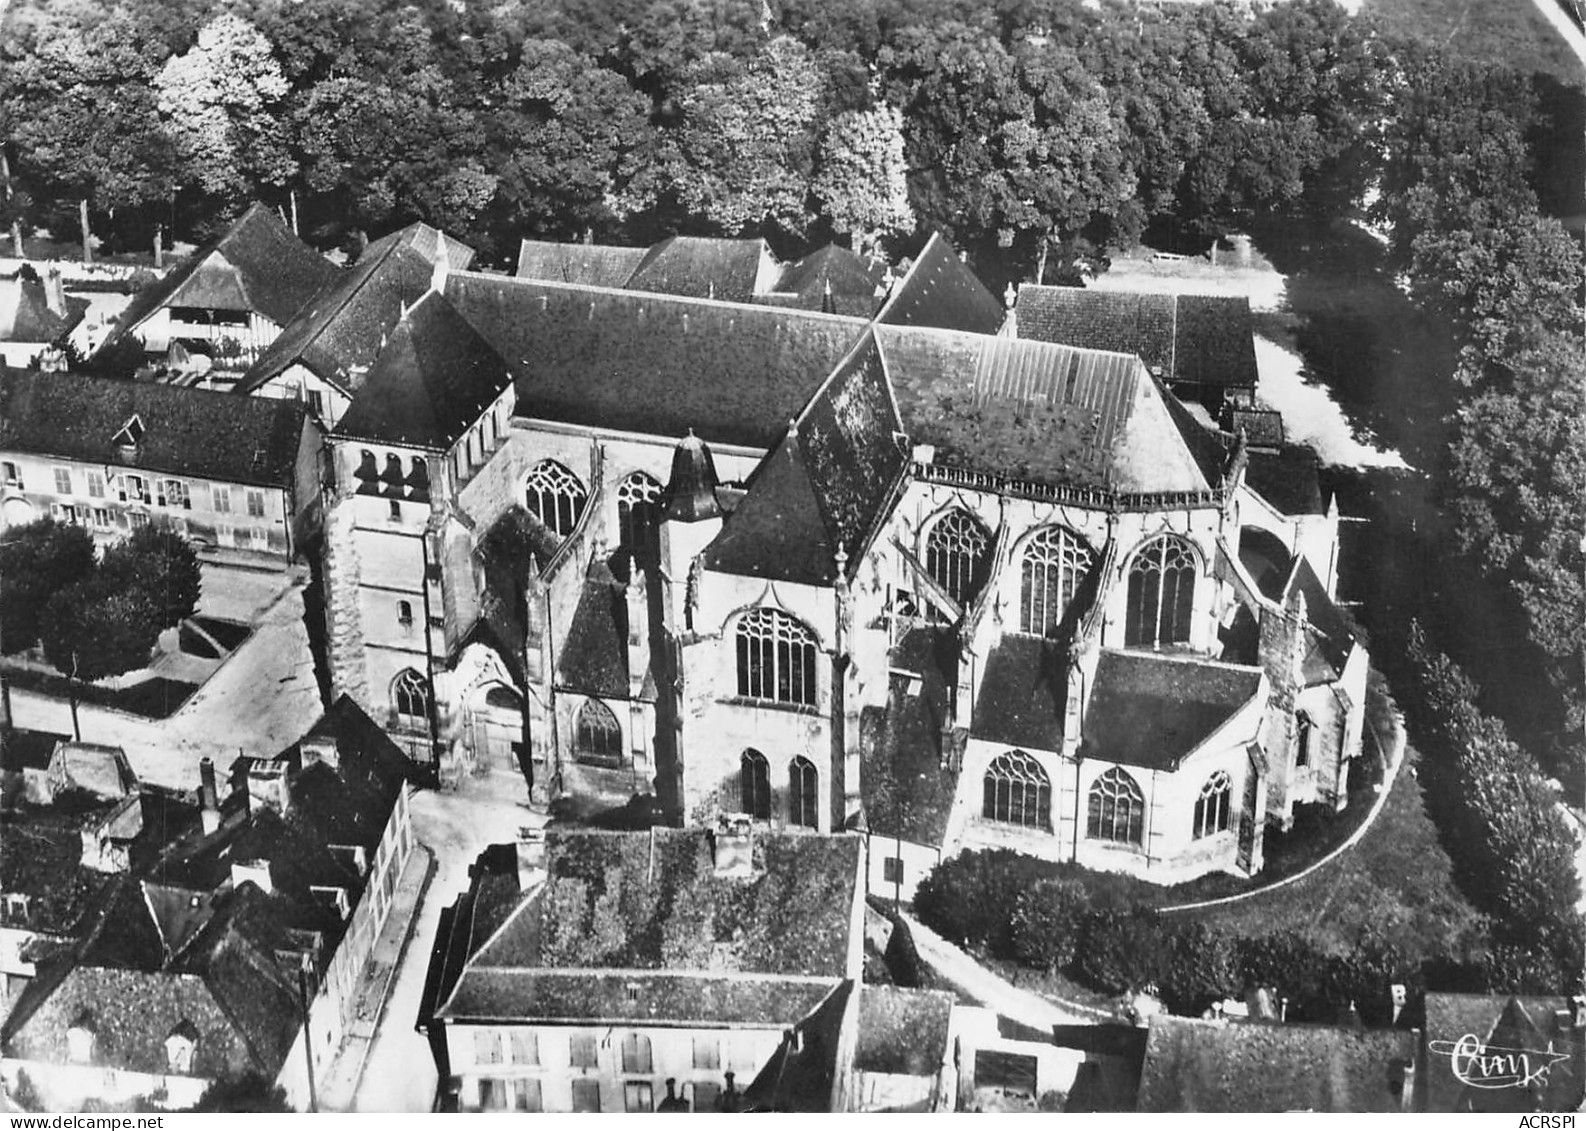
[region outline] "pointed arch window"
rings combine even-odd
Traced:
[[[990,534],[982,523],[965,509],[955,509],[947,513],[932,526],[926,542],[926,566],[929,574],[961,607],[972,601],[984,583],[987,551],[990,541]]]
[[[1131,647],[1160,647],[1166,645],[1186,643],[1190,640],[1195,582],[1197,570],[1194,554],[1182,539],[1166,536],[1151,541],[1136,556],[1130,568],[1127,596],[1125,645]]]
[[[1024,751],[1014,750],[999,756],[991,763],[983,780],[983,817],[988,820],[1046,830],[1051,829],[1051,786],[1049,777],[1038,761]]]
[[[405,669],[397,675],[392,685],[392,700],[399,724],[418,725],[427,722],[430,712],[430,701],[428,685],[423,676],[413,669]]]
[[[813,634],[800,622],[776,609],[752,609],[740,618],[736,630],[738,695],[779,702],[813,706],[816,702],[816,647]]]
[[[1042,636],[1051,635],[1062,622],[1078,590],[1080,583],[1094,562],[1095,555],[1085,541],[1072,531],[1062,527],[1044,527],[1031,538],[1024,552],[1021,571],[1021,631]]]
[[[532,468],[525,480],[526,508],[559,536],[566,536],[572,531],[582,513],[587,500],[587,488],[568,468],[554,460],[543,460]]]
[[[1139,786],[1130,775],[1115,766],[1096,779],[1089,791],[1087,833],[1088,838],[1138,846],[1143,844],[1144,798]]]
[[[1228,830],[1231,817],[1231,778],[1225,771],[1218,771],[1209,778],[1202,788],[1194,808],[1193,836],[1197,839]]]
[[[624,762],[621,729],[613,712],[601,700],[589,699],[580,707],[575,728],[575,752],[578,762],[606,766],[620,766]]]
[[[753,748],[744,750],[740,757],[740,803],[741,811],[757,819],[768,820],[771,815],[770,767],[767,758],[761,753]]]
[[[617,493],[618,521],[620,548],[630,559],[642,567],[648,567],[658,560],[659,501],[663,487],[657,479],[639,470],[627,476],[618,484]]]
[[[803,756],[797,756],[790,762],[789,781],[789,824],[815,829],[819,823],[818,784],[819,778],[818,771],[814,764]]]

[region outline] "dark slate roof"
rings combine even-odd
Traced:
[[[1202,492],[1212,486],[1163,391],[1134,357],[997,336],[877,327],[877,332],[906,428],[913,442],[935,446],[935,462],[1052,485],[1129,493]]]
[[[373,244],[357,264],[338,275],[290,322],[234,387],[237,393],[250,393],[297,362],[349,395],[363,382],[354,370],[372,365],[404,308],[420,299],[431,286],[432,268],[425,258],[405,242],[393,241],[376,253]]]
[[[825,1113],[833,1111],[833,1086],[850,1066],[842,1063],[844,1022],[854,1008],[860,989],[853,981],[845,981],[834,988],[816,1008],[796,1024],[744,1092],[745,1110],[756,1112],[782,1112]],[[850,1065],[854,1054],[851,1049],[847,1051]]]
[[[804,312],[454,272],[448,278],[446,295],[519,374],[518,415],[591,427],[682,437],[690,427],[708,444],[730,443],[768,449],[865,330],[862,320]]]
[[[791,1024],[811,1010],[846,973],[862,843],[858,838],[757,832],[752,849],[754,876],[740,879],[715,876],[711,842],[705,831],[656,828],[641,834],[552,828],[546,835],[546,885],[527,894],[516,893],[516,874],[502,849],[494,866],[477,865],[468,899],[459,902],[447,955],[436,956],[443,971],[432,979],[440,998],[434,1014],[448,1020],[523,1019],[577,1022],[645,1019],[664,1024]],[[558,916],[555,932],[546,930],[546,916]],[[602,923],[612,913],[620,920],[616,930]]]
[[[1476,1111],[1480,1112],[1573,1111],[1579,1107],[1586,1078],[1586,1035],[1567,1024],[1573,1012],[1569,1000],[1559,997],[1487,995],[1428,992],[1425,997],[1424,1037],[1429,1055],[1425,1057],[1424,1110],[1431,1112]],[[1487,1045],[1531,1052],[1533,1069],[1550,1060],[1539,1105],[1527,1087],[1474,1087],[1454,1074],[1451,1053],[1455,1044],[1468,1035]]]
[[[996,334],[1006,317],[1002,303],[984,286],[939,233],[933,233],[902,280],[895,284],[876,317],[884,325],[927,327],[981,334]]]
[[[1090,700],[1084,715],[1081,752],[1082,757],[1170,772],[1257,693],[1262,671],[1194,659],[1172,659],[1148,654],[1102,651],[1093,681]]]
[[[510,366],[440,292],[428,291],[398,324],[366,377],[359,392],[335,429],[337,436],[447,450],[473,425],[515,378]]]
[[[1245,479],[1247,485],[1282,514],[1291,516],[1326,513],[1319,478],[1320,459],[1311,449],[1301,446],[1289,446],[1277,452],[1249,451]]]
[[[1303,662],[1303,673],[1307,686],[1331,682],[1339,677],[1358,639],[1357,632],[1350,620],[1328,594],[1307,559],[1301,557],[1296,562],[1283,592],[1282,601],[1286,604],[1294,592],[1304,593],[1307,619],[1313,631],[1310,646]]]
[[[1408,1032],[1294,1024],[1232,1023],[1157,1015],[1151,1019],[1137,1105],[1139,1112],[1286,1112],[1369,1113],[1402,1111],[1401,1096],[1390,1089],[1390,1078],[1403,1079],[1404,1069],[1414,1063],[1415,1036]]]
[[[54,343],[65,337],[83,318],[88,304],[84,300],[73,298],[66,299],[66,311],[59,313],[49,310],[44,283],[20,278],[0,279],[0,341]]]
[[[628,655],[628,620],[625,590],[605,562],[595,562],[588,572],[561,654],[560,663],[560,685],[567,690],[604,698],[627,700],[630,694]]]
[[[119,317],[115,328],[100,347],[100,351],[164,306],[186,306],[258,312],[283,327],[299,309],[336,275],[336,268],[292,233],[272,210],[262,204],[254,204],[222,237],[171,268],[163,277],[140,290]]]
[[[53,935],[72,935],[105,888],[108,876],[79,867],[82,853],[81,830],[96,826],[115,806],[115,802],[61,803],[44,808],[30,809],[0,821],[0,892],[29,896],[26,921],[16,922],[0,907],[5,925]]]
[[[1170,383],[1181,383],[1252,388],[1258,383],[1249,302],[1245,297],[1127,293],[1079,288],[1026,285],[1020,288],[1016,306],[1018,336],[1023,338],[1140,355],[1152,372]]]
[[[294,486],[296,460],[303,430],[308,426],[302,405],[286,400],[232,396],[225,393],[64,373],[38,373],[0,368],[0,449],[229,482],[289,488]],[[121,458],[112,439],[135,414],[143,422],[144,434],[134,457]]]
[[[970,736],[989,742],[1046,751],[1062,749],[1066,695],[1067,648],[1062,643],[1015,633],[1006,633],[986,659],[984,675],[974,709]]]
[[[876,309],[879,274],[862,258],[850,250],[829,244],[785,266],[771,294],[758,296],[759,300],[808,309],[868,318]]]
[[[896,436],[902,430],[881,357],[867,334],[811,400],[777,449],[755,470],[748,491],[704,553],[705,567],[721,572],[822,585],[835,580],[838,547],[848,555],[849,577],[855,572],[907,466],[907,458]]]
[[[611,288],[623,288],[649,249],[590,244],[537,241],[525,239],[521,242],[516,274],[520,278]]]
[[[957,632],[951,628],[924,626],[909,630],[890,655],[892,668],[921,676],[918,693],[909,694],[901,677],[893,676],[886,708],[868,707],[861,711],[862,801],[868,830],[884,836],[897,836],[915,843],[936,846],[943,840],[956,791],[958,772],[943,766],[944,727],[949,721],[949,706],[956,683],[959,656]]]
[[[663,240],[649,248],[624,285],[624,289],[748,304],[753,300],[762,260],[770,255],[763,240],[674,236]]]
[[[384,254],[394,245],[403,245],[420,255],[427,264],[435,265],[444,249],[449,270],[466,270],[476,256],[473,248],[423,222],[415,222],[370,243],[359,257],[358,264],[362,265],[365,260]]]
[[[860,993],[857,1047],[854,1054],[854,1068],[861,1072],[934,1077],[952,1053],[948,1046],[949,1023],[954,997],[948,992],[866,984]]]
[[[59,742],[72,742],[70,735],[24,728],[15,728],[0,737],[0,769],[19,772],[29,768],[41,770],[46,769]]]

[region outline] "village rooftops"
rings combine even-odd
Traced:
[[[439,262],[444,253],[447,268],[454,270],[464,270],[469,268],[475,256],[475,249],[423,222],[415,222],[382,237],[368,244],[359,257],[357,265],[386,254],[394,245],[402,245],[417,253],[431,266]]]
[[[1227,296],[1128,293],[1084,288],[1027,285],[1020,287],[1015,309],[1019,338],[1139,355],[1153,374],[1173,385],[1196,385],[1255,389],[1258,379],[1248,298]]]
[[[1082,734],[1080,753],[1084,758],[1170,772],[1256,696],[1262,683],[1262,671],[1193,658],[1176,658],[1110,650],[1100,653]]]
[[[101,353],[163,306],[259,313],[281,327],[287,324],[309,299],[336,276],[337,268],[293,234],[270,208],[256,203],[219,239],[194,253],[138,292],[117,320],[116,327],[98,349]]]
[[[293,402],[67,373],[42,373],[0,368],[0,450],[243,484],[292,488],[305,419],[303,406]],[[140,422],[137,444],[130,449],[120,441],[130,421]]]
[[[733,239],[675,236],[663,240],[649,248],[624,285],[625,289],[741,303],[748,303],[767,286],[774,262],[764,241],[760,239]]]
[[[392,239],[381,246],[372,243],[356,264],[335,277],[297,314],[236,385],[234,392],[248,395],[296,363],[350,396],[362,385],[363,371],[377,359],[404,308],[418,301],[430,288],[434,271],[430,263],[407,242]]]
[[[439,292],[429,291],[399,320],[352,403],[333,432],[338,437],[447,451],[493,404],[514,380],[511,367],[481,334]]]
[[[729,843],[723,834],[657,828],[632,834],[548,829],[544,845],[545,884],[526,893],[518,889],[515,854],[510,846],[489,850],[475,867],[474,882],[436,946],[422,1018],[507,1023],[643,1023],[659,1025],[789,1025],[812,1010],[849,971],[857,901],[861,896],[862,842],[857,838],[757,832],[750,842]]]
[[[1412,1032],[1312,1025],[1198,1020],[1159,1014],[1151,1018],[1136,1110],[1140,1112],[1289,1112],[1372,1113],[1410,1111],[1416,1040]]]
[[[854,252],[829,244],[784,267],[772,291],[758,297],[758,301],[831,313],[868,317],[876,310],[879,272]]]
[[[647,256],[648,248],[525,240],[521,242],[516,274],[517,278],[610,288],[623,288],[639,264]]]

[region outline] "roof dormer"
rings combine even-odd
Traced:
[[[135,414],[128,418],[111,439],[121,458],[134,458],[145,432],[145,427],[139,414]]]

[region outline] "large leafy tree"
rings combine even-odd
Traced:
[[[882,237],[906,234],[914,228],[914,217],[909,203],[901,113],[894,108],[883,104],[869,110],[851,110],[838,114],[829,124],[822,139],[811,188],[836,233],[852,235],[856,250],[871,251]]]
[[[31,648],[38,642],[44,608],[54,594],[91,576],[96,564],[92,539],[83,527],[43,520],[6,530],[0,540],[0,637],[8,654]]]
[[[168,59],[152,80],[159,107],[179,156],[182,180],[201,195],[237,203],[258,197],[263,189],[287,185],[297,170],[289,149],[283,119],[287,83],[269,42],[255,26],[229,13],[214,18],[201,29],[191,50]]]
[[[92,681],[120,674],[145,666],[161,630],[159,604],[147,587],[121,588],[114,580],[95,575],[57,592],[45,606],[42,641],[46,657],[60,672],[75,679]]]
[[[98,574],[123,590],[145,589],[158,610],[158,622],[161,628],[174,626],[194,613],[201,594],[202,576],[200,564],[190,543],[172,530],[150,525],[136,530],[127,539],[106,549]]]
[[[575,236],[591,229],[605,230],[651,204],[655,134],[649,123],[649,101],[617,74],[560,42],[535,39],[522,43],[520,64],[504,86],[489,119],[490,165],[499,175],[500,206],[514,229],[548,235]]]
[[[758,232],[766,224],[793,234],[802,233],[810,219],[808,200],[822,96],[822,78],[808,49],[788,36],[771,41],[745,64],[724,55],[709,56],[689,69],[690,80],[678,99],[679,117],[666,138],[665,175],[668,190],[689,215],[727,236]]]

